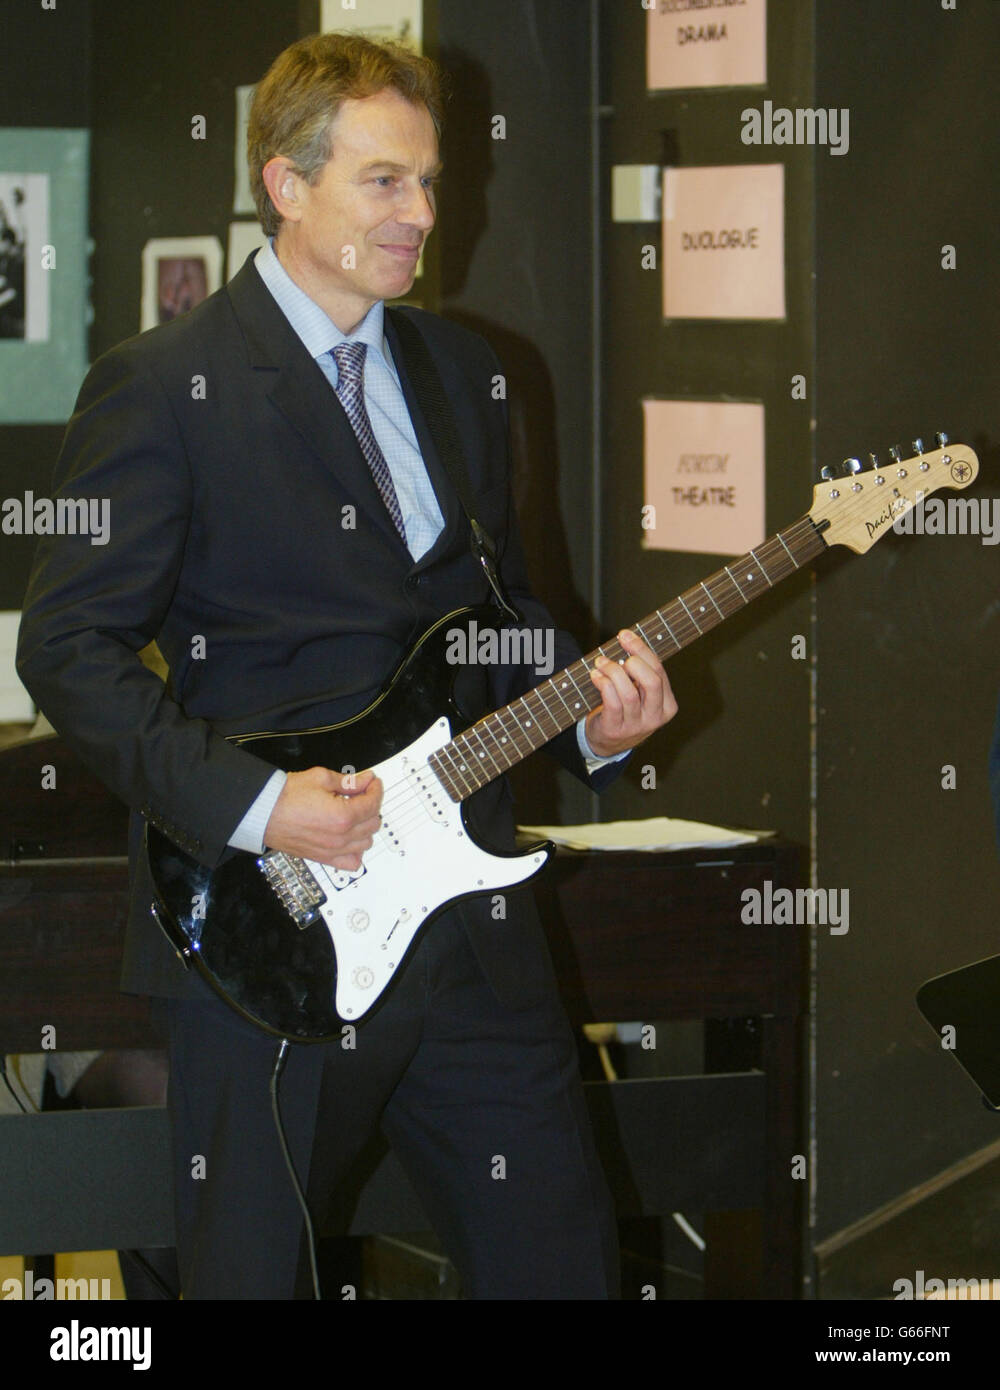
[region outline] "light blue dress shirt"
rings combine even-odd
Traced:
[[[365,341],[364,398],[374,434],[388,466],[403,515],[407,546],[415,561],[429,550],[443,529],[443,517],[419,449],[417,439],[384,332],[384,301],[377,301],[351,335],[345,335],[326,314],[289,276],[274,252],[271,238],[254,259],[256,269],[290,324],[335,391],[338,383],[338,368],[330,350],[344,342]],[[228,841],[231,846],[254,853],[263,852],[265,828],[287,778],[283,771],[276,770]],[[598,758],[586,742],[583,719],[577,725],[578,744],[590,771],[621,758]]]

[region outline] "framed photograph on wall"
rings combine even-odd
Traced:
[[[140,330],[144,331],[167,322],[194,307],[221,286],[223,251],[219,238],[209,236],[179,238],[159,238],[148,241],[143,248],[142,304]]]
[[[87,217],[89,134],[86,130],[17,128],[0,131],[0,422],[12,424],[61,423],[69,417],[87,365],[88,283]]]

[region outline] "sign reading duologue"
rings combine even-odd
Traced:
[[[663,195],[663,316],[668,319],[783,319],[785,315],[784,167],[780,164],[674,168],[665,169]]]

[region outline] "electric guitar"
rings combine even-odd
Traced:
[[[457,900],[518,885],[538,873],[553,851],[547,842],[510,854],[491,853],[474,842],[463,819],[463,801],[601,704],[589,673],[598,654],[620,662],[626,655],[617,640],[609,641],[511,703],[454,732],[463,721],[454,694],[456,632],[474,649],[477,630],[497,627],[494,609],[465,608],[447,615],[424,633],[371,706],[343,724],[299,732],[234,735],[232,741],[283,770],[372,768],[384,785],[380,827],[356,872],[273,851],[259,856],[232,850],[214,869],[204,867],[147,824],[146,843],[157,899],[151,910],[176,949],[239,1012],[275,1035],[299,1042],[331,1040],[370,1011],[393,980],[421,928]],[[636,623],[633,629],[663,661],[796,572],[835,543],[864,553],[923,497],[942,487],[966,488],[979,472],[975,452],[938,436],[939,447],[926,453],[918,440],[915,456],[864,472],[854,459],[840,479],[825,467],[809,513]]]

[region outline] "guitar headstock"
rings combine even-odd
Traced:
[[[870,456],[874,466],[864,472],[859,459],[845,460],[843,477],[835,478],[831,469],[822,469],[823,482],[815,488],[810,517],[818,525],[829,523],[822,530],[827,545],[844,544],[859,554],[865,552],[903,515],[926,496],[943,487],[965,489],[976,479],[979,466],[977,454],[967,445],[949,443],[946,435],[937,435],[938,448],[925,452],[919,439],[913,442],[914,456],[903,460],[898,449],[890,450],[890,457],[884,466],[878,466],[876,456]]]

